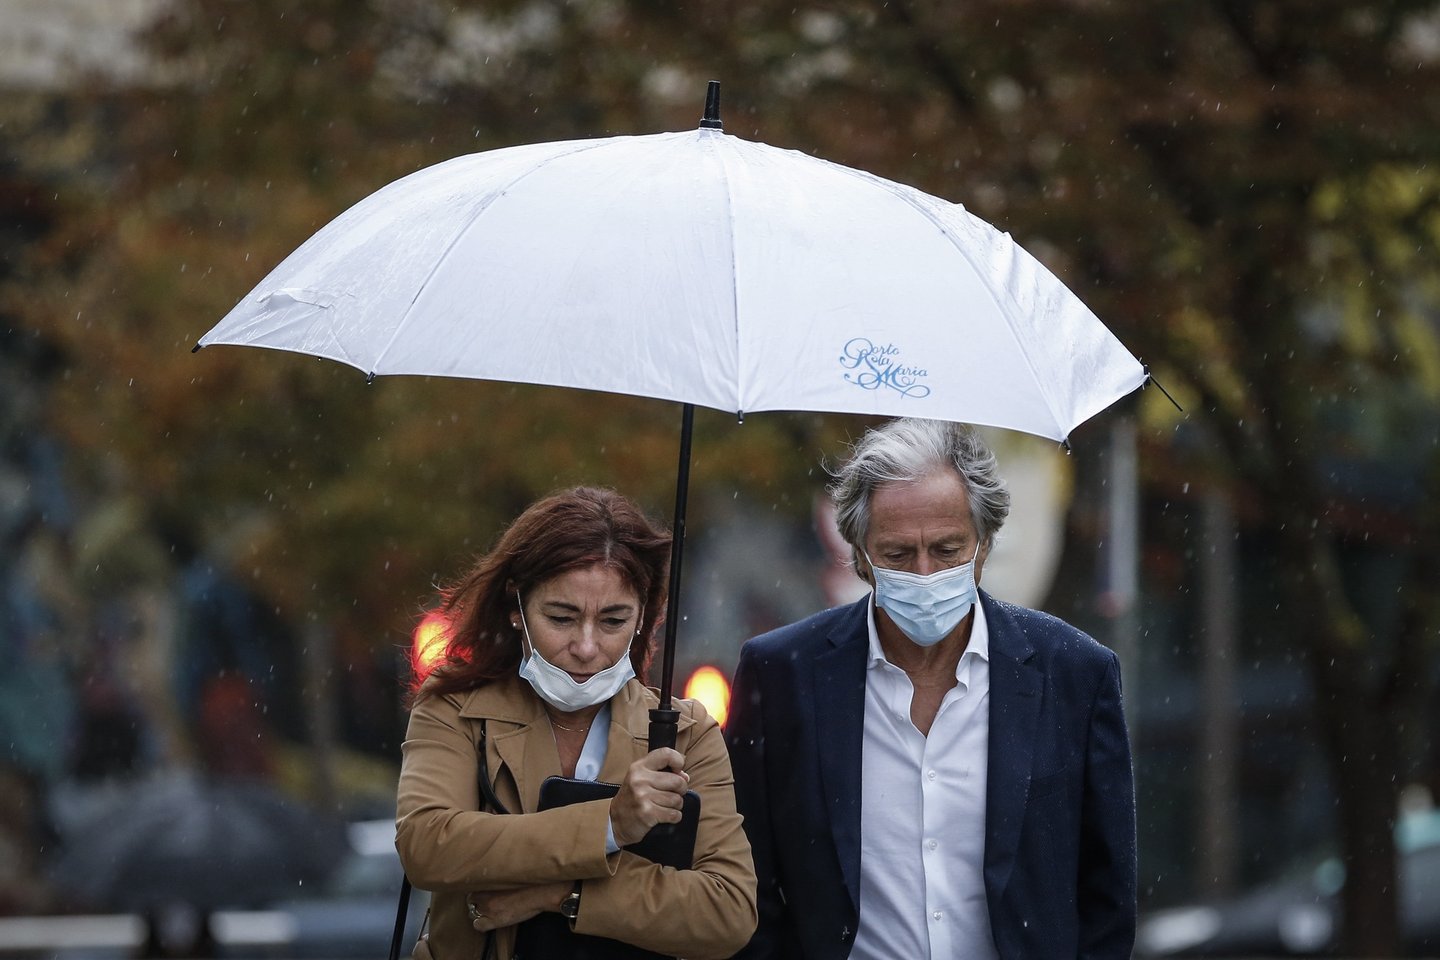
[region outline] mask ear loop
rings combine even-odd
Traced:
[[[522,654],[529,656],[533,655],[534,645],[530,637],[528,630],[528,624],[524,612],[523,598],[517,587],[516,591],[517,607],[522,633]]]

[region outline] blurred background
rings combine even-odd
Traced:
[[[441,581],[459,571],[533,497],[575,482],[610,484],[670,517],[680,409],[664,402],[495,383],[365,377],[320,359],[191,345],[293,248],[354,202],[400,176],[453,156],[517,143],[694,128],[708,78],[723,81],[726,132],[857,166],[955,201],[1012,234],[1087,301],[1184,408],[1149,387],[1075,431],[1070,452],[1014,434],[990,434],[1018,499],[984,586],[1072,621],[1121,653],[1137,768],[1144,955],[1440,955],[1440,319],[1440,3],[1423,0],[893,0],[657,2],[653,0],[0,0],[0,952],[53,955],[58,935],[32,918],[81,915],[110,926],[63,928],[91,953],[373,956],[386,946],[400,872],[383,823],[391,816],[415,632]],[[698,411],[678,681],[709,665],[727,679],[745,637],[857,594],[823,504],[824,469],[867,424],[851,417]],[[165,877],[122,873],[118,831]]]

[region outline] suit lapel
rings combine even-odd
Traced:
[[[859,900],[861,789],[866,653],[868,649],[867,598],[856,603],[830,633],[828,648],[814,659],[812,695],[821,783],[844,881],[857,911]]]
[[[985,879],[990,902],[996,904],[1010,877],[1018,848],[1032,768],[1035,733],[1042,700],[1043,675],[1031,661],[1035,650],[1012,616],[985,593],[980,594],[990,633],[990,686],[988,776],[986,814]]]

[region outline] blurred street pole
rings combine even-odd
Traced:
[[[313,793],[316,808],[327,811],[336,811],[338,799],[335,780],[335,751],[337,740],[337,722],[333,676],[333,647],[330,629],[313,619],[306,622],[303,633],[303,698],[312,759]]]
[[[1140,666],[1138,601],[1140,517],[1136,424],[1132,416],[1116,417],[1110,433],[1107,479],[1108,495],[1108,522],[1105,581],[1107,586],[1100,607],[1112,624],[1110,645],[1120,659],[1131,743],[1138,743],[1138,711],[1133,706],[1139,702]]]
[[[1236,662],[1237,646],[1236,523],[1227,491],[1211,488],[1205,495],[1202,508],[1201,581],[1201,666],[1199,724],[1199,783],[1197,887],[1208,894],[1222,895],[1235,891],[1238,861],[1238,829],[1237,776],[1240,729]]]

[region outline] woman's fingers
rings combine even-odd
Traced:
[[[611,806],[611,826],[617,842],[623,846],[639,841],[656,823],[674,823],[680,821],[684,793],[688,786],[688,776],[682,772],[684,756],[673,749],[664,748],[652,751],[631,765]]]
[[[483,932],[513,925],[524,921],[547,909],[553,909],[558,902],[571,888],[571,883],[566,882],[516,888],[508,890],[471,893],[467,898],[468,912],[473,929]]]
[[[672,748],[659,748],[649,752],[631,767],[638,766],[647,769],[657,771],[669,769],[678,772],[683,770],[684,756]]]
[[[648,778],[648,785],[658,791],[667,792],[673,795],[682,795],[688,788],[688,779],[680,775],[667,773],[657,773]]]

